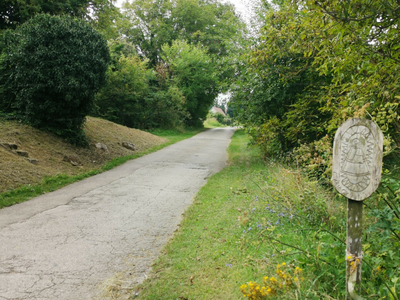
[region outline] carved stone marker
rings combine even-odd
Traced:
[[[383,147],[383,134],[377,125],[372,121],[364,119],[353,118],[345,122],[336,132],[333,148],[332,183],[339,193],[348,198],[347,207],[347,231],[346,254],[346,286],[347,294],[346,299],[354,299],[358,300],[363,299],[358,294],[361,282],[362,242],[362,221],[363,205],[361,201],[369,197],[378,188],[381,178]]]
[[[345,122],[336,132],[333,148],[333,174],[332,181],[334,186],[339,193],[352,200],[360,201],[369,197],[378,188],[381,178],[383,147],[383,134],[377,125],[371,120],[354,118]]]

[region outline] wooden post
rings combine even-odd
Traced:
[[[363,299],[356,294],[360,294],[361,277],[362,255],[362,233],[363,235],[362,225],[363,203],[349,199],[347,201],[347,232],[346,255],[346,285],[347,295],[346,299]]]
[[[361,286],[362,246],[362,223],[363,205],[362,201],[366,199],[376,190],[379,185],[381,177],[383,149],[383,134],[377,125],[372,121],[364,119],[354,118],[343,123],[336,133],[333,148],[332,175],[332,182],[337,191],[347,198],[347,231],[346,254],[346,299],[360,300],[364,299],[359,295]]]

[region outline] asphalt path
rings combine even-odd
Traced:
[[[192,203],[193,197],[204,184],[209,176],[221,170],[226,164],[226,149],[234,132],[233,128],[212,129],[148,155],[128,162],[114,169],[33,199],[29,201],[0,210],[0,300],[28,299],[43,300],[65,299],[69,300],[106,299],[112,297],[123,299],[129,289],[146,278],[152,264],[181,221],[184,210]]]

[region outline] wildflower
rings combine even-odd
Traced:
[[[228,264],[230,263],[226,264],[227,267],[232,267],[232,264]]]
[[[278,225],[279,224],[279,220],[277,220],[275,224]]]

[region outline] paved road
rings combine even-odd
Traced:
[[[228,128],[210,130],[146,156],[129,162],[117,168],[24,203],[0,210],[0,300],[28,299],[43,300],[66,299],[70,300],[105,299],[112,293],[123,292],[128,287],[141,282],[145,278],[150,266],[174,231],[181,220],[183,211],[191,204],[193,197],[209,176],[221,170],[226,164],[226,150],[235,129]]]

